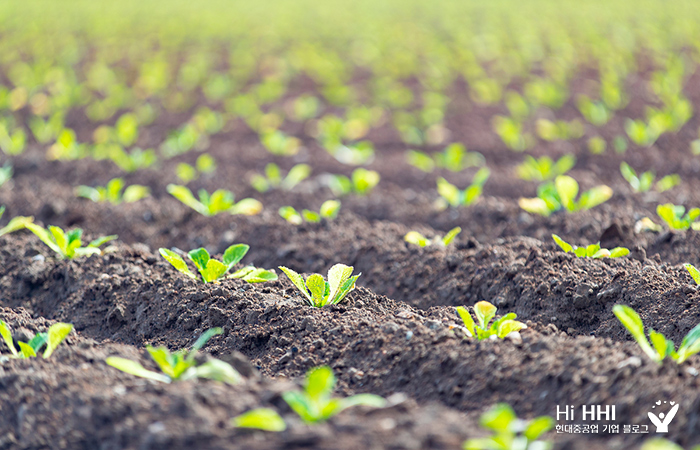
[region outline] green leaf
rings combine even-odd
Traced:
[[[281,183],[280,187],[285,190],[289,190],[293,189],[296,185],[305,179],[310,175],[312,170],[310,166],[306,164],[298,164],[291,168],[287,175]]]
[[[275,411],[269,408],[259,408],[247,412],[231,419],[232,425],[236,427],[258,429],[266,431],[279,432],[286,430],[286,424],[280,415]]]
[[[523,434],[528,440],[533,441],[539,438],[540,436],[554,428],[557,422],[551,417],[547,416],[541,416],[534,419],[528,423]]]
[[[253,270],[241,277],[243,280],[249,283],[257,283],[277,280],[278,278],[277,274],[272,271],[259,268],[253,268]]]
[[[583,210],[587,210],[605,202],[611,198],[613,194],[613,190],[609,187],[605,185],[601,185],[593,188],[583,193],[580,198],[578,204],[578,209]]]
[[[685,361],[689,357],[699,352],[700,352],[700,324],[698,324],[685,336],[682,342],[678,351],[678,362],[679,364]]]
[[[423,247],[427,246],[429,243],[428,239],[421,234],[415,231],[410,231],[404,236],[404,240],[409,243]]]
[[[313,413],[313,409],[306,395],[295,391],[291,391],[282,393],[282,397],[292,410],[296,412],[304,422],[309,423],[317,422],[320,418],[320,412],[316,414]]]
[[[668,204],[658,205],[656,211],[658,216],[664,220],[668,224],[670,228],[674,229],[677,228],[676,223],[677,222],[676,215],[683,215],[684,209],[681,205],[679,209],[675,204],[667,203]],[[681,208],[680,214],[678,214],[679,210]]]
[[[48,336],[47,341],[46,348],[43,354],[44,359],[48,358],[63,341],[73,329],[73,325],[65,323],[56,323],[51,326],[48,330]]]
[[[204,282],[212,282],[217,280],[225,275],[229,268],[226,265],[219,261],[214,259],[210,259],[207,263],[205,270],[201,272]]]
[[[0,229],[0,236],[25,228],[30,228],[26,225],[33,223],[33,217],[17,216],[10,220],[8,224],[4,227]]]
[[[304,219],[305,220],[312,223],[319,223],[321,218],[319,214],[313,211],[307,209],[303,209],[305,210],[302,210],[302,215]]]
[[[140,185],[129,185],[125,190],[123,196],[123,201],[127,203],[132,203],[140,200],[149,196],[150,194],[150,190],[148,187]]]
[[[211,359],[203,364],[189,369],[182,378],[183,380],[191,378],[203,378],[223,382],[232,385],[238,384],[243,381],[243,377],[229,364],[223,361],[216,359]]]
[[[460,233],[462,231],[461,227],[456,227],[448,231],[448,232],[442,239],[441,241],[444,246],[448,246]]]
[[[250,198],[246,198],[241,200],[230,208],[229,211],[232,215],[247,215],[249,216],[259,214],[263,210],[263,206],[261,202],[255,199]]]
[[[338,294],[336,295],[334,300],[332,300],[332,304],[337,304],[341,302],[353,289],[354,291],[356,280],[360,277],[361,273],[351,277],[345,281],[339,290]],[[330,290],[328,283],[326,283],[326,289],[328,293]]]
[[[670,353],[669,350],[666,337],[664,335],[653,330],[650,330],[649,335],[650,341],[658,356],[659,360],[662,360]],[[676,349],[672,347],[670,350],[673,351]]]
[[[108,236],[104,236],[96,239],[90,242],[87,247],[97,248],[108,242],[109,242],[118,238],[118,236],[116,235],[110,235]]]
[[[196,276],[192,273],[183,259],[179,255],[172,251],[164,248],[160,248],[159,252],[163,258],[164,258],[175,268],[180,272],[193,279],[196,279]]]
[[[140,363],[127,359],[119,357],[108,357],[105,361],[107,364],[117,369],[132,375],[165,383],[170,383],[171,380],[168,376],[145,369]]]
[[[17,343],[20,348],[19,357],[21,358],[25,358],[36,357],[36,352],[29,344],[19,341]]]
[[[482,192],[482,185],[478,184],[473,184],[463,191],[462,196],[461,203],[465,206],[469,206],[473,204],[481,196]]]
[[[120,202],[120,193],[124,186],[124,180],[120,178],[115,178],[110,180],[105,187],[106,189],[106,194],[107,200],[111,202],[116,204]]]
[[[10,329],[4,321],[0,320],[0,335],[7,346],[13,355],[17,357],[18,353],[14,345]]]
[[[518,419],[512,408],[507,403],[499,403],[483,414],[480,419],[481,425],[496,432],[507,432],[511,423]]]
[[[386,406],[387,402],[383,397],[377,395],[371,394],[360,394],[345,398],[340,399],[340,407],[339,411],[341,411],[354,406],[366,406],[376,408],[382,408]]]
[[[480,328],[484,330],[487,329],[488,325],[491,320],[495,315],[497,308],[489,302],[483,301],[475,303],[474,308],[475,314],[480,324]]]
[[[586,247],[586,256],[589,257],[593,257],[600,249],[600,245],[598,244],[591,244]]]
[[[512,320],[505,320],[500,322],[497,328],[497,337],[502,339],[508,335],[513,332],[518,331],[528,327],[523,323],[518,321]]]
[[[282,270],[293,283],[304,295],[309,302],[312,302],[312,298],[307,289],[304,280],[302,276],[294,271],[288,268],[283,266],[279,266],[279,269]]]
[[[204,332],[194,343],[188,356],[189,359],[194,358],[194,354],[198,351],[214,336],[223,334],[223,329],[219,327],[214,327]]]
[[[192,193],[187,187],[173,184],[169,184],[166,188],[168,192],[187,206],[188,206],[204,216],[210,216],[212,215],[207,207],[201,202],[196,199]]]
[[[83,185],[79,185],[81,186],[76,187],[74,191],[75,195],[78,197],[86,198],[94,202],[98,202],[102,200],[99,192],[97,189]]]
[[[573,249],[572,245],[569,244],[561,239],[558,235],[554,234],[552,234],[552,238],[563,251],[567,252],[567,253],[572,251]]]
[[[587,256],[587,252],[586,247],[576,247],[574,250],[575,255],[578,257],[585,257]]]
[[[695,282],[696,284],[700,285],[700,272],[697,268],[692,265],[688,263],[687,262],[684,266]]]
[[[644,328],[642,320],[634,310],[628,306],[624,305],[615,305],[613,308],[613,312],[623,325],[629,331],[645,353],[654,361],[659,362],[659,356],[652,348],[644,333]]]
[[[284,206],[279,209],[279,215],[286,220],[291,223],[295,225],[300,225],[302,222],[302,217],[293,207],[289,206]]]
[[[321,399],[330,397],[336,383],[335,377],[331,368],[327,366],[321,366],[308,371],[305,383],[305,393],[314,401],[318,401]]]
[[[437,181],[437,189],[438,193],[450,206],[455,207],[460,206],[460,201],[461,193],[459,189],[445,180],[444,178],[440,177]]]
[[[33,349],[35,353],[38,353],[41,348],[47,343],[48,339],[48,332],[41,332],[43,333],[38,333],[28,342],[29,346]]]
[[[651,438],[646,440],[645,440],[640,449],[641,450],[683,450],[683,448],[676,444],[671,441],[661,438]]]
[[[562,204],[568,211],[576,211],[576,205],[575,200],[579,190],[579,186],[575,179],[565,175],[556,176],[555,183],[556,190]]]
[[[668,175],[660,179],[656,184],[656,190],[661,193],[671,189],[681,183],[681,177],[676,174],[671,174],[673,175]]]
[[[610,250],[610,254],[609,257],[612,258],[622,257],[628,255],[631,251],[627,248],[623,247],[617,247]]]
[[[635,171],[625,162],[620,163],[620,170],[622,175],[625,179],[632,187],[634,191],[639,191],[639,180]]]
[[[606,258],[611,256],[611,252],[607,249],[599,249],[591,255],[589,256],[595,259],[599,259]]]
[[[551,215],[554,210],[550,208],[550,207],[545,200],[538,198],[520,198],[518,202],[519,206],[524,210],[530,213],[535,214],[541,215],[547,217]]]
[[[339,300],[336,299],[343,285],[351,276],[354,268],[351,266],[347,266],[343,264],[336,264],[330,268],[328,272],[328,282],[330,289],[330,293],[328,299],[331,304],[336,304]]]
[[[249,245],[245,244],[236,244],[227,248],[224,254],[222,259],[224,264],[230,269],[235,265],[239,263],[249,250]]]
[[[65,256],[69,256],[67,251],[68,249],[69,240],[66,234],[60,227],[54,226],[49,226],[48,228],[54,241],[58,247],[61,251],[60,253]]]
[[[319,215],[324,218],[332,220],[336,218],[338,214],[341,207],[341,202],[336,200],[326,200],[321,206]]]
[[[163,346],[155,348],[155,347],[148,345],[147,350],[151,357],[158,366],[162,372],[172,379],[177,379],[184,370],[182,369],[175,371],[175,362],[173,361],[169,350]]]
[[[321,275],[317,274],[313,274],[306,279],[306,285],[311,294],[312,298],[311,302],[312,306],[319,307],[324,306],[325,281]]]
[[[460,307],[456,307],[457,312],[461,318],[465,326],[470,333],[472,337],[478,337],[475,329],[476,325],[471,315],[467,309],[463,307],[459,306]]]

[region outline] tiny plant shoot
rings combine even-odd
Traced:
[[[212,282],[216,283],[225,276],[235,265],[239,263],[249,250],[249,246],[245,244],[236,244],[227,248],[221,261],[211,258],[207,250],[202,248],[195,249],[188,252],[188,257],[194,264],[200,273],[201,279],[204,283],[208,283]],[[256,283],[276,280],[277,276],[274,272],[252,266],[247,266],[237,271],[229,274],[227,278],[239,278],[250,283]],[[179,255],[171,250],[164,248],[160,248],[159,251],[162,257],[166,259],[173,267],[195,281],[198,277],[191,272],[186,263]]]
[[[121,178],[114,178],[108,182],[106,186],[99,186],[95,188],[83,185],[79,186],[75,189],[75,196],[86,198],[96,202],[108,202],[117,205],[123,202],[128,203],[132,203],[147,197],[150,195],[150,188],[140,185],[131,185],[124,189],[124,180]]]
[[[687,270],[697,285],[700,285],[700,271],[694,266],[691,264],[687,263],[685,264],[684,265],[685,269]]]
[[[630,333],[638,343],[644,353],[651,359],[660,364],[668,355],[679,364],[680,364],[696,353],[700,352],[700,324],[690,330],[681,343],[680,348],[676,351],[674,342],[667,338],[661,333],[649,328],[649,337],[651,340],[651,346],[644,332],[644,325],[639,315],[631,307],[624,305],[614,305],[613,312],[623,325]]]
[[[431,240],[428,239],[416,231],[410,231],[404,236],[404,240],[409,243],[423,247],[435,245],[446,247],[453,241],[462,230],[461,227],[456,227],[446,233],[444,237],[436,236]]]
[[[327,200],[322,204],[318,213],[307,209],[302,210],[301,214],[296,211],[292,206],[284,206],[279,209],[279,215],[287,221],[295,225],[300,225],[305,220],[312,223],[317,223],[321,221],[321,219],[334,220],[338,214],[341,206],[341,202],[337,200]]]
[[[700,208],[692,208],[686,213],[685,206],[668,203],[657,206],[657,215],[666,222],[669,228],[676,230],[686,230],[690,228],[694,230],[700,230],[700,222],[695,221],[700,215]]]
[[[552,238],[561,249],[566,253],[573,252],[578,257],[589,257],[597,259],[606,258],[616,258],[625,256],[629,254],[629,249],[622,247],[617,247],[610,250],[601,248],[599,244],[593,244],[583,247],[572,246],[572,245],[564,241],[556,234],[552,234]]]
[[[119,357],[109,357],[104,361],[109,365],[126,373],[136,376],[166,383],[174,381],[204,378],[228,383],[232,385],[239,383],[242,379],[241,375],[229,364],[217,359],[211,359],[199,365],[195,357],[197,353],[212,336],[222,334],[222,328],[213,328],[203,333],[193,345],[190,351],[183,349],[172,353],[165,347],[155,348],[149,345],[147,350],[160,369],[162,373],[155,372],[145,368],[138,362]]]
[[[361,405],[379,408],[386,406],[386,400],[381,397],[370,394],[361,394],[345,398],[331,398],[336,382],[335,377],[330,367],[323,366],[309,370],[306,378],[303,391],[291,391],[283,393],[283,398],[287,403],[300,417],[305,423],[316,423],[326,421],[331,417],[352,406]]]
[[[509,334],[527,327],[524,323],[515,320],[517,316],[515,313],[509,313],[496,320],[489,327],[489,323],[494,318],[497,310],[495,306],[488,302],[484,301],[480,301],[474,305],[474,313],[479,323],[475,323],[469,311],[464,307],[456,307],[457,312],[463,321],[465,326],[472,337],[476,337],[478,340],[504,338]]]
[[[542,435],[552,429],[556,424],[555,420],[548,416],[541,416],[529,421],[519,419],[510,405],[503,403],[496,405],[480,417],[480,425],[494,432],[492,436],[485,438],[468,439],[463,446],[463,450],[548,450],[552,448],[551,442],[538,440]]]
[[[280,167],[273,163],[268,163],[265,168],[265,175],[258,174],[254,174],[251,178],[250,182],[251,186],[259,192],[263,193],[273,189],[280,189],[286,191],[292,190],[299,183],[309,177],[312,170],[310,166],[306,164],[298,164],[290,169],[286,176],[282,177]]]
[[[622,162],[620,166],[621,173],[625,179],[630,185],[635,192],[646,192],[652,188],[655,177],[654,171],[647,171],[638,175],[627,163]],[[681,180],[680,176],[676,174],[672,174],[664,177],[657,181],[656,186],[656,190],[659,192],[663,192],[672,188],[680,184]]]
[[[305,282],[302,275],[284,266],[279,267],[302,293],[310,306],[319,308],[328,305],[332,305],[340,303],[355,287],[355,283],[361,274],[352,277],[353,267],[340,264],[336,264],[328,270],[328,281],[325,281],[321,274],[311,274]]]
[[[285,422],[275,410],[268,408],[257,408],[235,417],[231,421],[232,425],[239,428],[246,428],[257,429],[265,431],[279,432],[284,431],[287,427]]]
[[[605,202],[612,197],[613,193],[612,189],[605,185],[600,185],[582,193],[577,201],[576,198],[579,191],[579,186],[575,179],[565,175],[556,176],[554,183],[549,182],[543,184],[538,187],[538,197],[534,198],[520,198],[519,202],[519,206],[526,211],[532,213],[542,215],[546,217],[563,208],[569,212],[574,212],[590,209]]]
[[[73,325],[65,323],[57,323],[51,326],[46,332],[38,333],[27,343],[19,341],[17,343],[19,350],[15,347],[10,330],[6,323],[0,320],[0,335],[7,346],[10,350],[12,358],[18,358],[23,359],[37,356],[43,346],[45,348],[42,357],[45,359],[50,357],[51,355],[73,329]]]
[[[0,229],[0,236],[7,234],[26,228],[26,225],[33,222],[33,217],[17,216],[10,220],[8,224],[4,227]],[[3,215],[5,210],[5,205],[0,208],[0,219]]]
[[[202,189],[198,191],[199,200],[196,199],[192,193],[187,187],[179,185],[170,184],[166,187],[168,192],[183,203],[204,216],[214,216],[222,212],[228,212],[233,215],[241,214],[246,215],[254,215],[259,213],[263,207],[259,201],[251,198],[247,198],[237,202],[234,201],[235,197],[230,191],[220,189],[210,194],[206,190]]]
[[[352,173],[350,178],[343,175],[331,175],[328,180],[329,186],[334,195],[339,197],[353,193],[363,196],[369,194],[380,181],[380,176],[378,172],[361,168],[357,168]]]
[[[440,176],[437,181],[437,191],[441,198],[437,201],[439,209],[443,209],[449,206],[455,208],[461,206],[469,206],[475,203],[480,197],[484,186],[490,175],[490,170],[484,166],[473,176],[472,184],[465,189],[461,190]]]
[[[43,242],[63,259],[72,259],[83,256],[100,255],[102,252],[99,247],[108,242],[117,238],[117,235],[104,236],[94,240],[83,248],[81,239],[83,230],[79,228],[66,232],[58,226],[51,226],[47,229],[33,223],[26,223],[25,227],[34,233]]]
[[[528,155],[523,162],[516,169],[517,176],[526,181],[541,181],[541,182],[553,180],[557,176],[562,175],[569,171],[575,165],[576,161],[575,155],[568,154],[563,156],[555,162],[547,156],[543,156],[538,159]]]

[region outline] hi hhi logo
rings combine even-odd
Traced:
[[[677,404],[673,401],[668,402],[664,400],[663,405],[670,403],[671,408],[667,413],[661,412],[657,415],[653,412],[648,412],[649,418],[653,424],[656,428],[657,433],[668,433],[668,426],[675,416],[679,408],[679,404]],[[662,402],[660,400],[651,408],[654,409],[658,406],[662,406]]]
[[[582,415],[581,419],[584,421],[615,421],[615,405],[581,405],[581,411]],[[563,411],[559,410],[561,406],[557,405],[557,421],[561,420],[572,421],[576,420],[576,413],[573,405],[569,405],[565,406]]]

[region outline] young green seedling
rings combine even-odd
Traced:
[[[150,188],[140,185],[130,185],[122,192],[125,184],[123,178],[114,178],[108,182],[106,186],[99,186],[95,188],[83,185],[79,186],[75,189],[75,196],[82,197],[92,200],[94,202],[107,202],[117,205],[123,202],[128,203],[135,202],[150,195]]]
[[[309,176],[312,170],[310,166],[306,164],[297,164],[291,168],[285,177],[282,177],[280,167],[273,163],[268,163],[265,168],[265,175],[255,174],[251,178],[250,183],[253,188],[262,193],[266,192],[273,189],[279,189],[287,191],[291,190],[298,184]]]
[[[547,156],[536,159],[528,154],[523,162],[516,169],[518,177],[527,181],[549,181],[560,175],[562,175],[569,171],[576,164],[576,159],[574,155],[568,154],[563,156],[555,162]]]
[[[700,271],[694,266],[692,264],[686,263],[684,266],[691,276],[697,285],[700,285]]]
[[[282,394],[284,400],[300,417],[306,423],[315,423],[322,422],[350,407],[360,405],[378,408],[386,406],[386,400],[381,397],[371,394],[361,394],[344,398],[331,398],[336,383],[336,379],[331,368],[327,366],[322,366],[310,370],[307,374],[303,391],[289,391]]]
[[[515,320],[518,316],[514,313],[509,313],[496,320],[489,326],[489,324],[496,314],[497,308],[489,302],[481,301],[474,305],[474,313],[478,320],[478,324],[474,322],[472,317],[468,310],[464,307],[456,307],[457,312],[463,321],[465,326],[472,337],[476,337],[478,340],[504,338],[509,334],[527,327],[524,323]]]
[[[199,200],[196,199],[192,193],[187,187],[179,185],[170,184],[166,187],[168,192],[183,203],[204,216],[213,216],[223,212],[228,212],[233,215],[239,214],[248,215],[254,215],[259,213],[262,209],[262,204],[257,200],[250,198],[244,199],[236,203],[234,197],[233,193],[227,190],[220,189],[210,194],[204,189],[198,190]]]
[[[52,250],[58,254],[63,259],[72,259],[83,256],[99,255],[103,252],[99,247],[108,242],[117,238],[117,235],[104,236],[94,240],[85,247],[82,247],[82,236],[83,230],[79,228],[66,232],[58,226],[50,226],[46,229],[34,223],[30,222],[23,226],[31,231]]]
[[[469,206],[477,201],[480,197],[485,183],[488,179],[490,175],[490,170],[485,167],[479,170],[475,175],[470,186],[463,190],[461,190],[441,177],[437,181],[437,187],[438,193],[441,197],[438,207],[443,208],[450,206],[455,208],[461,206]]]
[[[204,283],[212,282],[216,283],[225,276],[235,265],[239,263],[249,250],[249,246],[245,244],[236,244],[227,248],[221,261],[216,260],[211,258],[207,250],[203,248],[194,249],[188,252],[188,257],[194,264],[198,270]],[[239,278],[250,283],[254,283],[277,280],[277,276],[274,272],[252,266],[246,266],[241,269],[228,275],[227,278]],[[162,257],[166,259],[173,267],[190,278],[196,280],[198,277],[191,272],[186,263],[179,255],[171,250],[164,248],[160,248],[159,251]]]
[[[336,200],[327,200],[322,204],[318,213],[307,209],[302,210],[301,214],[296,211],[292,206],[284,206],[279,209],[279,215],[289,222],[295,225],[300,225],[305,220],[312,223],[317,223],[321,221],[321,219],[334,220],[338,214],[341,206],[341,202]]]
[[[49,358],[59,345],[73,329],[73,325],[65,323],[58,323],[54,324],[45,332],[38,333],[28,342],[17,341],[18,349],[14,346],[12,335],[10,330],[6,323],[0,320],[0,334],[3,340],[11,352],[11,357],[20,359],[34,357],[40,352],[41,348],[45,346],[45,348],[42,356],[44,359]]]
[[[676,230],[686,230],[690,228],[694,230],[700,230],[700,222],[695,221],[700,215],[700,208],[692,208],[684,215],[686,209],[681,205],[676,205],[669,203],[657,206],[657,215],[666,222],[669,228]]]
[[[158,366],[162,373],[154,372],[143,367],[139,362],[115,356],[109,357],[105,360],[107,364],[117,369],[132,375],[166,383],[174,381],[181,381],[199,378],[204,378],[224,382],[233,385],[239,383],[242,379],[241,375],[229,364],[217,359],[211,359],[199,365],[195,357],[197,353],[212,336],[223,334],[222,328],[212,328],[203,333],[193,345],[190,351],[182,349],[172,353],[165,347],[157,347],[147,346],[147,351]]]
[[[626,256],[630,253],[629,249],[622,247],[617,247],[610,250],[601,248],[599,243],[590,245],[583,247],[574,246],[564,241],[556,234],[552,234],[552,237],[558,246],[567,253],[572,252],[578,257],[589,257],[597,259],[606,258],[614,258]]]
[[[458,172],[466,168],[484,166],[485,160],[482,154],[477,152],[468,152],[463,144],[454,143],[447,146],[442,152],[434,153],[432,156],[426,153],[413,150],[409,150],[406,155],[408,163],[421,170],[427,172],[432,172],[436,167],[443,168],[454,172]]]
[[[363,196],[369,194],[380,181],[380,176],[378,172],[362,168],[358,168],[353,171],[350,178],[343,175],[331,175],[328,180],[328,184],[334,195],[340,197],[352,193]]]
[[[654,171],[648,171],[644,172],[639,175],[626,163],[622,162],[620,166],[621,173],[635,192],[645,192],[652,188],[655,177]],[[657,181],[656,188],[659,192],[663,192],[677,186],[681,181],[680,176],[676,174],[672,174],[664,177]]]
[[[241,428],[246,428],[257,429],[265,431],[279,432],[283,431],[287,428],[286,424],[280,415],[275,410],[268,408],[257,408],[259,409],[254,409],[231,419],[231,424],[236,427]]]
[[[185,163],[179,163],[176,167],[176,175],[182,182],[186,184],[197,179],[202,174],[211,174],[216,170],[217,166],[215,159],[206,153],[199,156],[195,162],[195,166]]]
[[[512,408],[507,403],[501,403],[496,405],[480,417],[480,425],[493,431],[493,435],[487,438],[468,439],[463,446],[463,450],[548,450],[552,448],[552,442],[539,440],[542,435],[552,429],[556,424],[555,420],[548,416],[541,416],[529,421],[519,419]]]
[[[461,227],[456,227],[446,233],[444,237],[436,236],[431,240],[428,239],[421,234],[415,231],[410,231],[404,236],[404,240],[409,243],[424,247],[432,245],[437,245],[445,247],[451,243],[461,231]]]
[[[8,162],[1,168],[0,169],[0,187],[1,187],[12,178],[13,174],[13,169],[10,163]]]
[[[587,210],[605,202],[612,197],[613,192],[611,188],[605,185],[597,186],[581,194],[577,202],[576,199],[579,190],[579,186],[575,179],[565,175],[556,176],[554,183],[549,182],[541,184],[538,188],[538,197],[534,198],[519,198],[519,206],[523,209],[528,212],[542,215],[546,217],[563,208],[570,212],[575,212],[583,210]]]
[[[631,307],[624,305],[614,305],[613,312],[623,325],[627,329],[637,342],[645,354],[651,359],[659,364],[668,356],[680,364],[696,353],[700,352],[700,324],[694,327],[684,338],[678,350],[676,351],[674,342],[667,338],[661,333],[649,328],[649,337],[651,340],[651,346],[644,332],[644,325],[639,315]]]
[[[332,305],[340,303],[355,287],[355,283],[361,274],[352,277],[353,267],[340,264],[336,264],[329,269],[326,282],[320,274],[312,274],[306,280],[298,273],[284,266],[278,266],[302,293],[310,306],[319,308],[328,305]]]
[[[26,225],[33,222],[33,217],[17,216],[10,220],[8,224],[4,227],[0,229],[0,236],[7,234],[26,228]],[[5,210],[5,205],[0,208],[0,219],[3,215]]]

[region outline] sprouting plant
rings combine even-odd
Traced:
[[[643,120],[634,120],[627,118],[625,124],[625,130],[631,141],[640,146],[651,146],[659,137],[663,130],[654,122],[647,123]]]
[[[492,122],[492,127],[507,147],[512,150],[521,152],[532,146],[533,142],[532,136],[528,133],[523,133],[522,124],[516,119],[503,116],[495,116]]]
[[[700,215],[700,208],[692,208],[685,213],[686,209],[681,205],[676,205],[669,203],[661,205],[658,205],[656,211],[658,216],[665,221],[670,228],[676,230],[686,230],[690,228],[694,230],[700,230],[700,222],[694,222]]]
[[[577,107],[586,120],[593,125],[598,126],[604,125],[609,121],[612,116],[612,112],[607,108],[604,102],[597,102],[593,101],[588,97],[584,95],[580,95],[577,99]]]
[[[577,120],[574,120],[570,122],[564,121],[551,121],[541,118],[536,121],[536,130],[539,137],[547,141],[566,140],[580,138],[584,133],[583,124]]]
[[[644,353],[655,362],[660,363],[668,356],[680,364],[696,353],[700,352],[700,324],[694,327],[684,338],[678,350],[676,351],[674,342],[666,337],[661,333],[649,328],[649,337],[651,340],[651,346],[645,334],[643,322],[637,312],[629,306],[623,305],[614,305],[613,312],[623,325],[630,333],[638,343]]]
[[[204,216],[213,216],[223,212],[228,212],[233,215],[239,214],[248,215],[254,215],[259,213],[262,209],[262,205],[257,199],[247,198],[235,203],[233,193],[227,190],[219,189],[210,194],[206,190],[202,189],[198,191],[199,200],[196,199],[188,187],[172,184],[167,185],[168,192],[183,203]]]
[[[622,162],[620,166],[621,173],[635,192],[645,192],[652,188],[655,177],[654,171],[647,171],[638,175],[627,163]],[[657,181],[656,188],[659,192],[663,192],[677,186],[681,181],[680,176],[676,174],[672,174],[664,177]]]
[[[569,171],[575,165],[576,161],[575,155],[568,154],[561,157],[555,162],[547,156],[536,159],[528,154],[523,162],[516,169],[518,177],[527,181],[549,181],[560,175],[562,175]]]
[[[313,274],[309,276],[305,282],[303,276],[294,271],[284,266],[278,266],[302,293],[305,297],[310,306],[319,308],[328,305],[332,305],[340,303],[355,287],[355,283],[361,274],[352,276],[353,267],[342,264],[336,264],[328,270],[327,282],[320,274]]]
[[[8,181],[12,178],[13,174],[13,170],[12,165],[8,162],[1,168],[0,169],[0,187],[1,187]]]
[[[217,166],[215,159],[207,153],[201,155],[197,158],[194,166],[186,163],[179,163],[176,167],[175,171],[178,178],[185,184],[195,180],[202,174],[211,174],[216,170]]]
[[[631,251],[624,247],[617,247],[610,250],[603,248],[601,248],[599,243],[590,245],[583,247],[574,246],[564,241],[556,234],[552,234],[552,237],[558,246],[566,253],[573,252],[578,257],[589,257],[597,259],[606,258],[614,258],[626,256]]]
[[[151,149],[144,150],[139,148],[135,148],[128,152],[124,150],[121,146],[112,146],[109,152],[108,158],[121,169],[127,172],[131,173],[141,169],[152,167],[158,162],[158,159],[155,150]]]
[[[275,129],[275,130],[262,132],[260,136],[260,141],[269,152],[275,155],[290,156],[298,153],[301,148],[301,141],[297,137],[289,136],[281,131]]]
[[[73,325],[65,323],[55,323],[45,332],[38,333],[28,342],[17,341],[19,352],[14,344],[11,332],[6,323],[0,320],[0,334],[11,353],[13,358],[18,358],[22,359],[36,356],[45,345],[45,348],[42,357],[45,359],[50,357],[51,355],[73,329]]]
[[[165,347],[157,347],[147,346],[147,351],[158,366],[162,373],[154,372],[143,367],[139,362],[115,356],[108,357],[105,361],[108,365],[127,373],[136,376],[166,383],[176,381],[203,378],[225,382],[232,385],[239,383],[242,379],[241,375],[229,364],[217,359],[210,359],[202,364],[198,364],[196,357],[197,352],[203,347],[210,338],[223,333],[222,328],[212,328],[203,333],[193,345],[190,351],[182,349],[172,353]]]
[[[587,141],[587,146],[590,153],[597,155],[605,153],[607,147],[607,143],[603,137],[597,136],[591,136]]]
[[[327,200],[322,204],[318,213],[307,209],[302,210],[301,214],[296,211],[292,206],[284,206],[279,209],[279,213],[282,218],[295,225],[300,225],[305,220],[309,222],[316,223],[320,222],[323,219],[332,220],[336,218],[339,212],[341,206],[341,202],[337,200]]]
[[[300,417],[305,423],[315,423],[322,422],[350,407],[360,405],[380,408],[386,406],[386,400],[381,397],[371,394],[360,394],[344,398],[332,398],[332,393],[335,387],[336,380],[331,368],[326,365],[308,370],[303,391],[289,391],[282,394],[284,400]]]
[[[575,179],[565,175],[556,176],[554,183],[549,182],[539,185],[537,193],[539,197],[533,198],[519,198],[519,206],[527,212],[548,216],[557,211],[563,208],[570,212],[575,212],[583,210],[587,210],[605,202],[612,196],[613,192],[611,188],[605,185],[597,186],[581,194],[577,202],[576,199],[579,190],[579,186]]]
[[[343,175],[331,175],[328,180],[328,184],[334,195],[340,197],[352,193],[359,195],[368,195],[380,181],[380,176],[378,172],[361,168],[357,168],[352,173],[350,178]]]
[[[552,448],[552,442],[539,440],[542,435],[552,429],[556,423],[552,417],[546,416],[541,416],[529,421],[519,419],[510,405],[503,403],[496,405],[482,415],[480,419],[480,425],[494,432],[491,437],[486,438],[468,439],[463,446],[463,450],[548,450]]]
[[[696,284],[700,285],[700,271],[694,266],[692,264],[686,263],[684,266],[691,276],[695,282]]]
[[[439,245],[445,247],[451,243],[461,231],[461,227],[456,227],[446,233],[444,237],[435,236],[431,241],[421,234],[415,231],[410,231],[404,236],[404,240],[409,243],[424,247],[432,245]]]
[[[463,321],[465,326],[469,332],[471,337],[476,337],[478,340],[504,338],[509,334],[527,327],[524,323],[515,320],[518,316],[514,313],[509,313],[496,320],[489,326],[489,324],[495,316],[497,309],[494,305],[486,301],[479,301],[474,306],[474,313],[478,320],[478,324],[474,322],[472,317],[467,308],[461,306],[456,308],[457,312]]]
[[[286,176],[282,176],[279,166],[273,163],[268,163],[265,168],[265,175],[255,174],[251,177],[250,183],[253,188],[260,192],[266,192],[272,189],[281,189],[287,191],[291,190],[298,184],[309,176],[312,170],[310,166],[306,164],[297,164],[290,169]]]
[[[409,163],[415,167],[426,172],[432,172],[435,167],[445,168],[451,171],[458,172],[466,168],[482,166],[486,163],[482,154],[477,152],[468,152],[463,144],[457,143],[449,144],[442,152],[435,153],[431,156],[423,152],[413,150],[409,150],[406,155]]]
[[[83,247],[81,238],[83,231],[80,227],[67,232],[56,226],[50,226],[46,229],[35,223],[29,222],[23,226],[31,231],[52,250],[58,254],[63,259],[72,259],[83,256],[100,255],[102,252],[99,247],[108,242],[117,238],[117,235],[104,236],[90,242],[87,246]]]
[[[150,188],[140,185],[131,185],[124,189],[125,184],[123,178],[114,178],[107,183],[105,187],[99,186],[95,188],[83,185],[76,187],[75,192],[76,196],[87,198],[95,202],[107,202],[117,205],[123,202],[128,203],[135,202],[150,195]]]
[[[17,216],[10,220],[8,224],[4,227],[0,229],[0,236],[16,231],[26,228],[26,225],[33,222],[33,217]],[[5,205],[0,208],[0,219],[3,215],[5,210]]]
[[[279,432],[284,431],[287,427],[285,422],[275,410],[268,408],[256,408],[231,419],[231,424],[236,427],[241,428],[247,428],[258,429],[266,431]]]
[[[440,176],[437,181],[437,189],[441,199],[438,206],[442,208],[449,206],[453,207],[464,206],[468,206],[476,202],[480,197],[485,183],[488,179],[490,175],[490,170],[485,167],[480,169],[473,177],[471,185],[465,189],[461,190]]]
[[[344,164],[351,165],[360,165],[369,164],[374,158],[375,153],[373,145],[370,141],[362,141],[352,144],[337,145],[330,147],[326,147],[328,151],[335,159]]]
[[[226,249],[224,253],[221,261],[211,258],[207,250],[203,248],[194,249],[188,252],[188,257],[194,264],[201,275],[201,279],[204,283],[217,282],[225,276],[235,265],[239,263],[249,250],[249,246],[245,244],[234,244]],[[230,274],[226,278],[239,278],[250,283],[254,283],[277,280],[277,276],[274,272],[252,266],[246,266]],[[176,253],[171,250],[164,248],[160,248],[159,251],[162,257],[166,259],[173,267],[190,278],[196,280],[197,276],[192,273],[183,259]]]

